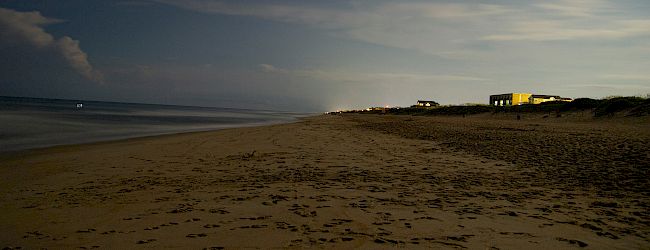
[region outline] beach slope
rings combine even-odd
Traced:
[[[621,125],[598,122],[571,123],[501,120],[482,117],[464,118],[353,115],[311,117],[297,123],[153,137],[102,143],[57,147],[1,156],[0,161],[0,247],[41,248],[307,248],[385,248],[556,249],[577,248],[600,249],[647,249],[650,245],[650,198],[648,194],[649,132],[640,130],[646,125]]]

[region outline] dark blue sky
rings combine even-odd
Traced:
[[[472,102],[487,103],[487,95],[508,92],[528,92],[576,97],[601,97],[609,95],[636,95],[650,93],[650,10],[648,1],[559,0],[555,1],[493,1],[489,3],[478,1],[274,1],[144,0],[112,1],[0,1],[1,66],[0,95],[50,97],[193,105],[318,111],[388,105],[409,106],[419,99],[431,99],[448,104]]]

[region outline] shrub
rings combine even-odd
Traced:
[[[593,109],[598,107],[603,101],[604,100],[599,100],[588,98],[579,98],[572,101],[573,102],[568,102],[563,105],[561,109],[563,111],[576,110],[580,110]]]
[[[598,117],[609,115],[613,115],[614,113],[618,112],[638,106],[644,103],[645,99],[638,97],[616,97],[604,101],[595,109],[594,114],[597,118]]]
[[[503,106],[495,108],[495,112],[502,112],[511,113],[513,112],[520,113],[547,112],[555,112],[559,110],[564,104],[563,102],[546,102],[541,104],[527,104],[511,106]]]
[[[484,113],[492,112],[494,108],[486,105],[473,105],[471,106],[447,106],[431,109],[427,109],[424,114],[429,115],[468,115]]]
[[[354,113],[371,114],[382,114],[409,115],[468,115],[493,112],[496,113],[502,112],[507,113],[529,113],[542,112],[547,113],[556,112],[559,116],[561,111],[584,110],[594,109],[594,116],[599,117],[609,115],[629,109],[628,116],[639,116],[650,115],[650,99],[638,97],[611,97],[613,98],[600,100],[587,98],[579,98],[569,102],[555,101],[542,103],[537,105],[529,104],[510,106],[467,105],[457,106],[444,106],[428,108],[413,107],[385,109],[385,111],[379,110],[354,112]]]
[[[635,107],[630,111],[629,115],[632,116],[639,116],[650,115],[650,99],[647,99],[644,101],[639,105]]]

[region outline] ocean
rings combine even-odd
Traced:
[[[147,136],[177,133],[214,130],[227,128],[266,125],[290,122],[314,114],[258,110],[146,104],[54,99],[15,97],[0,97],[0,152],[6,152],[62,145],[114,140]]]

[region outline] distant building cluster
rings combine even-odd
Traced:
[[[568,98],[564,98],[559,96],[553,95],[542,95],[527,93],[509,93],[505,94],[491,95],[490,98],[489,104],[493,106],[510,106],[526,104],[540,104],[544,102],[555,101],[570,102],[574,99]]]
[[[508,93],[506,94],[490,95],[489,105],[494,106],[511,106],[529,104],[540,104],[546,102],[570,102],[574,99],[553,95],[541,95],[529,93]],[[371,107],[360,110],[338,110],[335,112],[326,112],[329,114],[335,114],[351,112],[363,112],[386,113],[392,110],[398,110],[402,107],[392,107],[389,105],[382,107]],[[410,108],[427,109],[440,107],[439,102],[428,100],[417,100],[417,104],[409,106]],[[483,104],[466,104],[463,106],[481,105],[485,105]]]
[[[440,105],[438,103],[434,101],[418,100],[416,105],[412,106],[414,107],[425,108],[432,107],[436,107]]]

